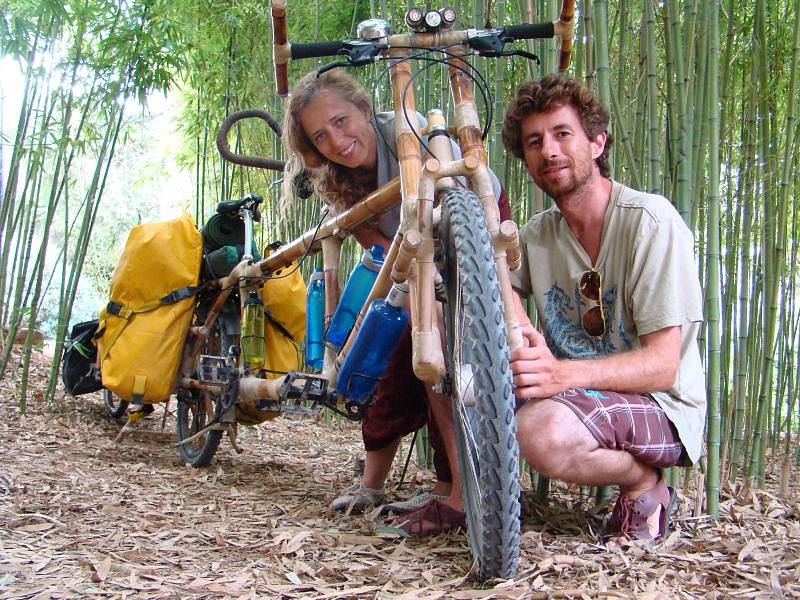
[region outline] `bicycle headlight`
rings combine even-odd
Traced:
[[[442,28],[449,28],[453,26],[457,19],[457,14],[455,10],[451,7],[444,7],[439,10],[439,14],[441,15],[442,19]]]
[[[421,9],[414,7],[405,12],[405,21],[407,25],[412,31],[419,32],[424,31],[424,21],[425,15]]]
[[[426,13],[424,18],[425,24],[425,29],[430,32],[434,32],[438,30],[441,26],[443,21],[442,16],[439,12],[434,10]]]

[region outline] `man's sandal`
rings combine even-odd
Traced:
[[[633,500],[621,493],[618,497],[607,525],[601,539],[605,541],[620,537],[654,542],[666,538],[670,529],[671,513],[676,503],[677,497],[673,488],[667,486],[661,476],[655,486]]]
[[[451,507],[435,499],[431,500],[419,509],[413,512],[404,515],[393,522],[394,526],[402,530],[411,536],[423,536],[436,535],[443,532],[459,528],[466,530],[466,514]]]

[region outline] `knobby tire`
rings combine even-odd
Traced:
[[[519,483],[519,459],[509,354],[503,308],[493,255],[480,201],[474,193],[464,190],[450,190],[445,196],[440,233],[441,247],[445,257],[444,275],[447,287],[447,302],[444,308],[448,351],[448,372],[452,386],[451,398],[468,528],[468,536],[478,579],[485,580],[494,577],[510,578],[515,574],[519,555],[520,526]],[[471,386],[458,384],[458,379],[470,381],[475,405],[468,406],[458,389]]]
[[[115,397],[112,391],[107,389],[103,389],[104,403],[110,416],[114,419],[121,419],[126,413],[128,402],[121,398]]]

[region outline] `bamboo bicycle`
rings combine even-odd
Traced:
[[[530,57],[525,51],[504,52],[505,45],[516,40],[557,37],[560,42],[559,69],[568,67],[574,24],[574,0],[563,0],[560,18],[555,22],[484,29],[453,30],[456,15],[453,9],[425,12],[413,8],[405,15],[410,32],[391,36],[386,22],[372,18],[359,26],[360,40],[289,44],[286,35],[286,1],[271,0],[278,94],[288,95],[287,60],[338,55],[341,60],[322,68],[357,66],[385,60],[390,64],[400,176],[342,213],[327,219],[262,261],[243,260],[227,277],[211,282],[210,291],[199,303],[197,324],[191,329],[181,368],[178,415],[179,445],[184,459],[197,466],[208,462],[225,430],[235,447],[237,412],[249,407],[267,416],[300,409],[298,399],[333,408],[354,419],[360,418],[367,406],[352,402],[336,389],[336,373],[355,338],[360,322],[373,299],[385,297],[393,283],[407,283],[410,293],[414,374],[450,397],[452,402],[471,548],[478,578],[513,576],[519,553],[518,449],[516,442],[509,350],[523,343],[513,308],[509,269],[518,268],[520,256],[517,228],[510,220],[501,223],[486,164],[480,122],[472,90],[473,70],[464,59],[473,54],[491,57],[515,54]],[[292,373],[272,380],[246,368],[239,357],[237,320],[244,297],[262,281],[313,252],[323,251],[326,317],[333,315],[339,296],[339,254],[343,236],[402,201],[402,221],[376,282],[340,355],[326,347],[322,374]],[[454,161],[449,136],[430,133],[448,130],[441,110],[429,110],[427,130],[422,131],[416,118],[411,60],[447,65],[455,107],[455,132],[464,158]],[[280,169],[279,161],[231,154],[224,139],[230,127],[238,118],[261,117],[278,133],[278,125],[262,111],[240,111],[224,123],[217,140],[224,157],[241,164]],[[252,239],[252,220],[259,203],[249,198],[223,203],[221,209],[240,214],[245,223],[245,248]],[[443,300],[445,348],[439,334],[437,299]],[[430,157],[423,162],[420,135],[427,134]],[[472,191],[454,187],[454,177],[467,178]]]

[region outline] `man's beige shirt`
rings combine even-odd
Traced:
[[[696,340],[702,319],[702,295],[695,262],[693,236],[675,209],[665,197],[639,192],[613,181],[610,201],[606,212],[599,255],[594,265],[571,231],[559,210],[554,207],[535,216],[521,229],[522,267],[512,274],[512,286],[524,297],[533,295],[543,333],[550,349],[558,359],[589,359],[640,348],[640,336],[671,326],[682,326],[681,358],[675,382],[669,390],[641,390],[652,395],[675,426],[690,459],[695,463],[701,455],[706,408],[705,379]],[[581,328],[581,315],[596,304],[581,296],[577,286],[583,274],[592,267],[601,273],[606,332],[600,340],[590,337]]]

